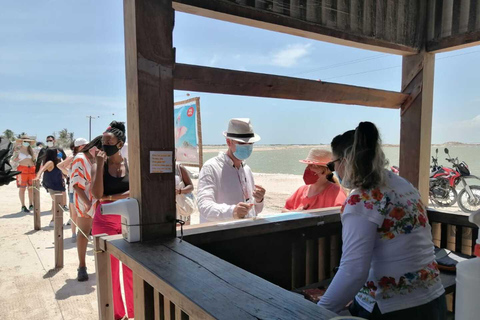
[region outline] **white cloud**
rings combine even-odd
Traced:
[[[66,104],[72,105],[77,104],[84,104],[84,105],[109,107],[118,108],[125,108],[126,104],[125,99],[116,97],[108,97],[84,95],[76,95],[59,93],[43,92],[0,92],[0,101],[21,102],[37,103]]]
[[[311,44],[297,44],[295,45],[289,45],[288,47],[277,52],[272,55],[271,64],[276,66],[287,67],[291,67],[297,64],[298,60],[308,55]]]

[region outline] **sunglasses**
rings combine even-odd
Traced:
[[[341,159],[343,158],[339,158],[337,159],[332,161],[328,163],[327,164],[327,168],[332,172],[336,171],[335,170],[335,162],[343,160]]]
[[[47,140],[47,142],[53,142],[53,140]]]

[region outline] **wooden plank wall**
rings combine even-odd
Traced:
[[[249,6],[257,9],[270,11],[335,29],[360,35],[364,35],[389,42],[416,47],[419,47],[420,43],[414,35],[423,32],[422,19],[418,19],[421,7],[426,5],[426,0],[301,0],[227,0],[243,6]]]
[[[479,43],[480,39],[480,1],[476,0],[428,0],[427,37],[427,50],[442,52],[439,50],[451,48],[457,49]]]

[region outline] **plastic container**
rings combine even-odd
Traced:
[[[479,296],[480,292],[480,237],[476,241],[475,252],[476,258],[463,261],[457,264],[456,288],[455,317],[456,320],[476,320],[480,319],[480,300]],[[470,214],[469,221],[476,224],[480,227],[480,211]]]

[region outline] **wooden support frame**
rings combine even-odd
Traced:
[[[150,173],[150,152],[155,151],[162,151],[171,152],[172,162],[174,158],[173,86],[173,70],[175,59],[174,50],[172,46],[172,37],[174,21],[174,13],[171,0],[124,0],[125,49],[126,61],[128,137],[129,142],[130,182],[130,195],[139,201],[140,209],[140,229],[142,241],[164,236],[175,237],[176,216],[174,165],[170,173]],[[152,128],[162,128],[162,130],[152,130]]]
[[[55,194],[52,208],[54,219],[54,242],[55,256],[54,254],[55,260],[55,268],[63,268],[64,264],[64,253],[63,220],[63,209],[61,205],[63,200],[62,194]]]
[[[363,49],[401,55],[406,55],[415,54],[420,51],[416,48],[357,34],[358,33],[341,31],[328,24],[329,19],[326,26],[320,24],[302,20],[265,10],[259,10],[253,7],[241,6],[229,1],[219,0],[175,0],[173,3],[175,10],[187,13],[244,25],[298,36],[321,41]],[[332,12],[336,15],[335,11]]]
[[[337,103],[344,104],[397,109],[405,102],[409,95],[404,93],[347,85],[288,77],[257,73],[181,64],[176,64],[174,72],[174,89],[180,90],[226,94],[274,98],[309,101]]]
[[[429,188],[431,138],[433,103],[433,92],[434,68],[435,56],[431,53],[423,52],[416,55],[403,58],[402,73],[402,92],[410,94],[411,98],[406,101],[402,107],[401,118],[401,123],[400,164],[400,168],[408,168],[408,170],[400,170],[400,174],[412,183],[420,191],[423,203],[428,204]]]

